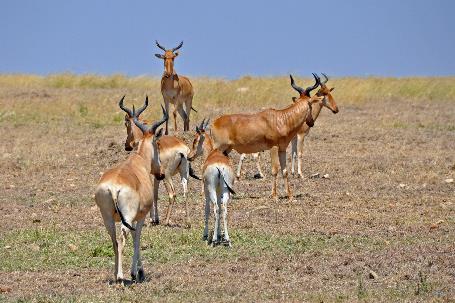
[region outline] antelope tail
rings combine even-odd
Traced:
[[[190,162],[188,161],[191,161],[187,159],[187,162],[189,166],[189,175],[195,179],[200,180],[201,180],[201,178],[197,176],[191,166]],[[186,158],[184,154],[182,153],[180,153],[181,158],[180,161],[179,165],[180,165],[183,158]]]
[[[189,164],[189,175],[195,179],[200,180],[202,179],[196,175],[191,165],[191,163],[187,163]]]
[[[230,193],[234,195],[236,194],[235,192],[227,182],[223,174],[219,168],[217,166],[217,169],[219,173],[219,178],[222,179],[222,180],[225,184]]]
[[[112,191],[109,189],[110,192],[113,200],[116,212],[119,214],[122,224],[125,226],[129,229],[135,231],[136,229],[131,226],[126,220],[120,210],[118,206],[118,197],[120,190],[117,190],[116,194],[114,195]]]

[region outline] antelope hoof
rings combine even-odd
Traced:
[[[191,224],[190,220],[186,220],[185,225],[186,228],[189,229],[191,228]]]
[[[257,173],[253,176],[255,180],[256,179],[262,179],[263,177],[263,175],[259,173]]]
[[[241,180],[240,179],[240,175],[237,175],[236,178],[237,181]]]
[[[142,283],[145,279],[145,276],[143,268],[140,268],[138,271],[137,277],[137,281],[138,283]]]
[[[304,177],[305,176],[301,173],[299,173],[298,176],[299,178],[303,179]]]
[[[208,235],[203,235],[202,240],[204,241],[208,241]]]
[[[124,285],[124,279],[122,278],[117,278],[115,282],[117,286],[121,286],[122,288]]]
[[[151,219],[150,222],[151,225],[156,226],[154,225],[159,225],[160,223],[159,219]]]

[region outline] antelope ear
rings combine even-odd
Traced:
[[[334,87],[333,87],[329,90],[332,91],[336,88]]]
[[[179,52],[174,52],[175,57],[177,57],[179,54]]]
[[[160,59],[164,59],[164,56],[160,54],[155,54],[156,57]]]
[[[163,132],[163,128],[160,128],[159,130],[155,132],[155,139],[158,139],[162,136]]]

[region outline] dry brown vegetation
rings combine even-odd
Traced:
[[[455,302],[455,184],[448,182],[455,177],[455,78],[415,78],[411,79],[355,78],[330,80],[341,113],[334,115],[324,109],[305,143],[304,169],[305,179],[291,178],[296,200],[289,202],[283,197],[276,206],[269,198],[270,168],[265,169],[267,179],[253,180],[254,162],[246,161],[243,179],[235,184],[237,195],[229,206],[233,248],[207,247],[202,240],[203,206],[199,183],[192,178],[189,183],[192,229],[184,229],[184,212],[181,199],[173,215],[174,227],[148,226],[143,231],[142,245],[146,282],[121,288],[112,285],[113,255],[110,241],[92,197],[95,185],[102,171],[125,158],[123,115],[116,102],[126,93],[126,104],[140,104],[147,93],[152,102],[144,117],[153,119],[159,116],[159,79],[145,78],[77,76],[67,74],[46,77],[15,75],[0,75],[0,189],[0,301],[135,301],[196,302],[222,301],[397,302]],[[287,78],[243,78],[238,80],[194,79],[195,91],[194,107],[198,110],[190,127],[204,118],[226,113],[256,111],[264,107],[285,107],[294,95]],[[129,237],[124,267],[125,273],[129,272],[131,241]],[[168,201],[163,188],[160,192],[161,216]],[[328,174],[330,178],[310,178],[314,173]],[[178,133],[189,143],[193,135]],[[308,79],[297,79],[302,86],[310,84]],[[235,164],[239,155],[232,154]],[[270,163],[267,154],[263,162]]]

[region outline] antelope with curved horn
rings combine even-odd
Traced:
[[[176,117],[178,112],[184,122],[184,131],[189,131],[190,115],[191,110],[195,111],[192,106],[192,102],[194,94],[194,90],[190,81],[187,77],[177,74],[174,69],[174,59],[180,54],[176,51],[183,46],[183,40],[176,48],[168,49],[160,45],[156,40],[156,45],[166,53],[162,54],[155,54],[156,57],[164,60],[164,72],[161,81],[161,91],[165,104],[166,111],[169,111],[169,103],[173,104],[174,130],[177,131],[177,122]],[[168,122],[166,122],[165,134],[168,135]]]
[[[311,112],[314,122],[318,117],[322,107],[327,107],[334,113],[338,113],[338,108],[331,93],[335,88],[327,88],[326,84],[328,80],[327,74],[321,73],[326,80],[321,81],[320,87],[315,96],[324,97],[322,100],[318,98],[318,101],[313,103]],[[293,175],[295,171],[295,159],[298,158],[298,175],[303,179],[303,175],[301,171],[301,160],[303,153],[303,148],[304,138],[312,128],[305,123],[298,132],[296,136],[292,139],[291,150],[291,171]],[[260,153],[253,154],[256,164],[258,172],[253,177],[262,179],[263,175],[260,164]],[[304,93],[303,89],[295,85],[295,82],[290,85],[300,94],[300,98],[309,98]],[[239,179],[241,173],[242,163],[246,155],[242,154],[238,165],[236,178]],[[294,103],[298,98],[292,97]]]
[[[98,183],[95,192],[95,200],[100,210],[106,228],[111,238],[115,255],[115,269],[114,273],[116,282],[123,284],[122,255],[126,240],[128,230],[131,231],[134,247],[131,269],[131,276],[133,281],[140,282],[144,281],[144,272],[140,256],[140,237],[145,217],[152,205],[152,184],[150,178],[150,172],[159,178],[163,178],[160,164],[156,139],[163,131],[156,132],[157,128],[167,120],[168,116],[163,107],[163,118],[148,127],[138,125],[143,134],[136,151],[120,164],[104,173]],[[117,241],[115,223],[121,221],[120,236],[120,241]],[[132,114],[136,116],[133,109]],[[134,119],[135,124],[138,119]]]
[[[165,219],[165,225],[169,225],[172,208],[176,198],[175,188],[172,181],[173,176],[179,173],[183,190],[183,198],[185,202],[186,218],[186,225],[190,227],[189,211],[187,197],[187,185],[189,176],[199,179],[194,173],[187,159],[190,149],[182,140],[174,136],[162,136],[157,141],[159,152],[161,166],[165,176],[163,181],[169,197],[169,202]],[[145,110],[144,106],[137,111],[135,116],[132,115],[132,111],[123,105],[123,97],[119,103],[119,107],[126,112],[125,119],[125,124],[127,131],[127,137],[125,143],[125,150],[131,150],[137,147],[137,143],[142,139],[142,133],[139,127],[133,121],[134,118],[138,119],[140,125],[148,125],[147,121],[140,119],[139,115]],[[160,181],[163,179],[154,178],[153,205],[150,214],[151,224],[159,224],[158,203],[158,192]],[[148,96],[145,103],[148,104]]]
[[[205,155],[206,157],[203,166],[203,178],[205,201],[205,226],[203,235],[203,239],[209,241],[208,222],[212,203],[215,221],[213,236],[211,240],[212,245],[215,246],[222,243],[231,247],[230,237],[228,232],[227,213],[227,205],[231,195],[235,193],[232,187],[234,179],[234,174],[228,157],[217,149],[213,149],[213,140],[207,132],[207,127],[210,121],[204,119],[200,125],[196,127],[196,132],[195,137],[190,155],[188,158],[192,162],[198,155]],[[221,232],[220,213],[222,213],[224,228],[224,237]]]
[[[304,91],[308,96],[306,99],[301,98],[286,108],[281,110],[269,109],[253,114],[239,114],[225,115],[218,118],[214,121],[211,131],[214,142],[214,148],[219,150],[227,154],[233,149],[240,153],[254,153],[274,148],[278,149],[281,172],[285,181],[285,185],[288,197],[292,200],[292,195],[288,181],[286,165],[286,149],[292,139],[303,124],[313,125],[313,120],[310,113],[310,102],[315,102],[309,98],[309,92],[319,87],[319,78],[314,73],[315,84]],[[272,171],[274,179],[272,189],[272,197],[277,198],[276,191],[276,181],[277,173]],[[291,85],[295,84],[291,75]]]

